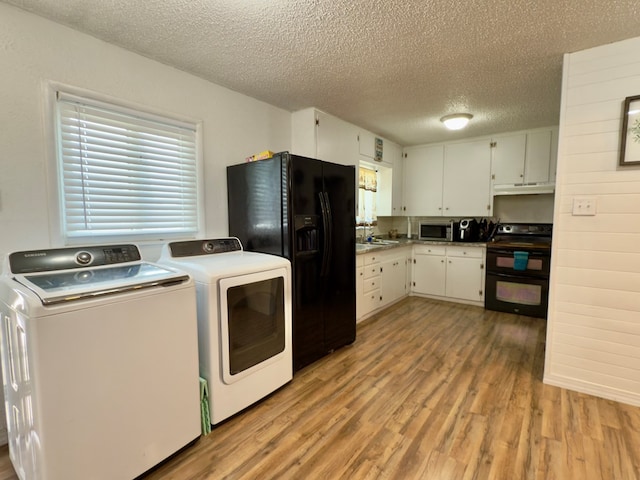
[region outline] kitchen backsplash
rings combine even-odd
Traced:
[[[506,222],[553,223],[554,194],[539,194],[537,195],[526,195],[498,196],[494,197],[494,217],[487,217],[488,220]],[[378,225],[373,227],[374,234],[386,236],[390,230],[397,229],[399,235],[407,235],[408,223],[407,217],[401,216],[394,217],[378,217]],[[433,217],[410,217],[412,235],[416,234],[419,221],[433,220]],[[454,221],[466,217],[454,217]],[[434,219],[442,220],[442,216]]]

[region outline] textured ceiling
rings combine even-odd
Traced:
[[[293,111],[313,106],[404,145],[411,145],[558,124],[563,54],[640,35],[640,1],[634,0],[234,0],[1,0],[8,3],[271,104]],[[459,111],[472,113],[475,117],[464,132],[445,132],[438,118]]]

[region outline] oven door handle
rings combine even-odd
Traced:
[[[543,252],[534,251],[524,248],[520,250],[516,249],[497,249],[491,248],[487,250],[487,253],[513,256],[516,251],[526,251],[530,257],[541,258],[547,258],[551,255],[549,253]]]
[[[549,277],[543,275],[521,274],[520,275],[516,274],[509,274],[498,272],[493,271],[487,268],[487,275],[511,279],[517,279],[521,280],[532,279],[544,280]]]

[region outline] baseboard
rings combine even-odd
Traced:
[[[543,383],[554,386],[571,390],[622,403],[628,404],[634,406],[640,406],[640,394],[611,388],[604,386],[582,381],[572,378],[554,375],[545,375],[543,379]]]
[[[444,301],[454,303],[477,306],[484,308],[484,300],[480,301],[475,301],[450,297],[425,294],[415,292],[411,292],[410,296],[425,298]]]

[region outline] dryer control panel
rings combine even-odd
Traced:
[[[179,242],[173,242],[169,244],[171,256],[175,258],[182,257],[197,256],[224,253],[242,251],[242,246],[238,238],[232,237],[227,238],[222,238],[199,240]]]

